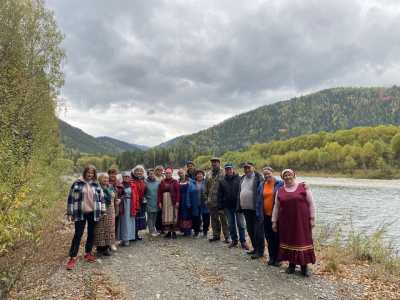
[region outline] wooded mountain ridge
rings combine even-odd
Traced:
[[[194,134],[182,136],[159,145],[165,147],[190,147],[201,153],[207,152],[220,155],[226,151],[242,149],[253,144],[285,139],[301,135],[325,131],[329,132],[361,126],[371,126],[383,124],[400,125],[400,87],[394,86],[390,88],[373,87],[365,88],[335,88],[323,90],[309,95],[298,97],[268,105],[262,106],[251,111],[238,115],[226,120],[219,124]]]
[[[184,164],[186,160],[191,160],[202,155],[221,155],[228,151],[235,151],[245,149],[251,145],[292,138],[297,136],[321,132],[330,132],[364,126],[390,125],[400,125],[400,87],[395,86],[388,88],[377,87],[359,88],[336,88],[328,89],[305,96],[298,97],[285,101],[263,106],[253,110],[233,117],[217,125],[190,135],[181,136],[145,151],[132,151],[122,153],[116,160],[122,165],[126,165],[138,163],[143,163],[147,165],[159,164],[180,166]]]
[[[117,155],[125,151],[140,150],[146,150],[148,147],[145,146],[127,143],[114,138],[108,137],[94,137],[86,133],[80,129],[73,126],[59,119],[60,137],[61,141],[65,148],[67,152],[72,151],[83,153],[92,154],[104,154]]]

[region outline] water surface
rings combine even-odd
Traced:
[[[343,224],[347,229],[352,225],[357,230],[371,233],[385,223],[391,223],[387,232],[387,239],[393,241],[396,248],[400,249],[400,222],[399,218],[400,210],[400,180],[378,180],[335,178],[307,177],[303,177],[299,179],[310,184],[316,204],[318,222],[325,224],[333,224],[338,223]]]

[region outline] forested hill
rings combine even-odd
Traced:
[[[147,148],[144,146],[126,143],[116,139],[108,137],[100,137],[96,138],[84,132],[80,129],[72,126],[65,122],[59,119],[60,134],[62,143],[68,151],[77,151],[81,153],[96,154],[108,154],[115,155],[125,151],[141,150],[145,150]]]
[[[390,88],[335,88],[325,90],[305,96],[299,97],[269,105],[263,106],[251,111],[238,115],[210,128],[191,135],[176,138],[172,144],[164,143],[161,147],[182,148],[189,148],[189,152],[200,154],[206,153],[221,154],[229,150],[237,150],[256,143],[263,143],[275,140],[285,139],[305,134],[351,128],[358,126],[370,126],[382,124],[400,124],[400,87],[395,86]]]
[[[283,170],[289,166],[298,171],[307,171],[350,175],[361,178],[400,178],[400,126],[386,125],[381,125],[373,127],[358,127],[347,130],[341,130],[334,132],[323,132],[299,136],[283,141],[275,141],[263,144],[255,144],[242,151],[229,151],[220,157],[223,162],[231,162],[237,166],[246,161],[252,161],[258,169],[266,165],[271,166],[277,170]],[[195,162],[199,168],[208,168],[210,155],[196,157]]]

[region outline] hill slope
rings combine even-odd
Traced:
[[[115,155],[121,153],[125,151],[130,151],[139,149],[143,150],[148,148],[140,145],[130,144],[113,138],[107,137],[100,137],[96,138],[86,133],[80,129],[72,126],[65,122],[59,119],[59,124],[61,140],[66,149],[78,151],[82,153],[97,154],[108,154]]]
[[[238,115],[210,128],[191,135],[175,138],[172,144],[168,142],[162,144],[165,148],[193,148],[197,154],[204,153],[222,154],[226,151],[241,149],[256,143],[263,143],[275,140],[285,139],[301,135],[323,131],[333,131],[341,129],[347,129],[359,126],[372,126],[382,124],[400,124],[400,88],[395,86],[391,88],[336,88],[324,90],[319,92],[270,105],[263,106],[251,111]]]
[[[109,147],[110,148],[115,147],[119,152],[124,151],[129,151],[135,149],[145,150],[149,148],[146,146],[134,144],[127,143],[117,139],[105,136],[101,136],[103,137],[97,137],[96,140],[100,142],[104,145]]]

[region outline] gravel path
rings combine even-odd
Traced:
[[[161,237],[154,238],[146,235],[143,241],[131,243],[129,247],[120,248],[114,255],[100,260],[104,272],[123,287],[126,299],[342,299],[337,292],[338,288],[327,282],[316,277],[305,279],[298,274],[294,275],[287,275],[282,268],[278,268],[266,266],[265,261],[253,261],[242,249],[228,249],[226,244],[221,242],[210,243],[205,239],[196,239],[180,237],[176,240],[167,240]]]

